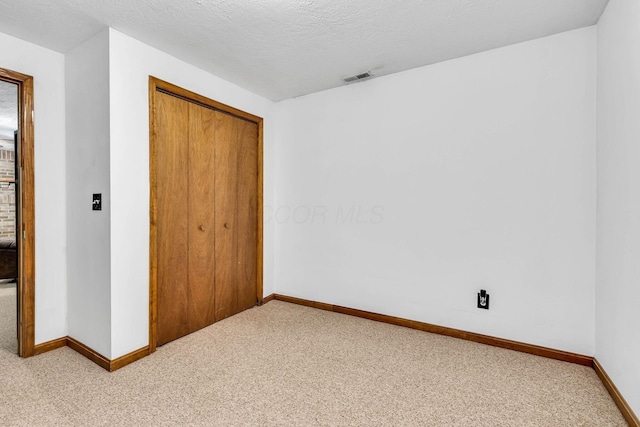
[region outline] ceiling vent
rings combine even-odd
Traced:
[[[346,78],[343,80],[348,83],[349,83],[366,79],[373,77],[373,76],[370,72],[367,72],[360,74]]]

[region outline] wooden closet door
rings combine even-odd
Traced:
[[[157,263],[158,267],[157,278],[157,344],[162,345],[188,333],[188,272],[187,268],[188,252],[188,219],[187,215],[188,203],[188,138],[188,103],[172,96],[159,92],[156,95],[155,123],[157,184]]]
[[[156,180],[151,185],[156,198],[155,218],[156,242],[157,281],[157,306],[156,345],[161,345],[208,326],[217,321],[256,305],[258,280],[258,206],[260,190],[259,185],[259,124],[184,98],[156,91],[153,113],[154,121],[152,152]]]
[[[216,312],[216,321],[232,315],[256,305],[257,273],[257,205],[258,183],[258,128],[256,124],[227,114],[216,113],[216,148],[214,169],[216,193],[215,203],[216,231],[216,265],[215,272],[216,294],[215,300]]]
[[[216,236],[214,216],[215,210],[215,196],[214,175],[215,165],[214,156],[216,120],[215,111],[189,102],[189,137],[188,230],[188,243],[189,247],[188,262],[188,330],[192,332],[213,324],[215,320],[215,275],[216,258],[214,249]]]
[[[258,127],[256,123],[238,119],[238,188],[237,192],[238,222],[237,232],[238,238],[238,312],[256,306],[257,296],[257,269],[258,213]]]
[[[226,318],[238,312],[238,284],[237,251],[238,244],[237,235],[237,212],[238,200],[237,196],[238,174],[238,119],[233,116],[215,111],[215,154],[214,179],[216,191],[215,198],[215,232],[216,236],[215,247],[215,317],[216,321]]]

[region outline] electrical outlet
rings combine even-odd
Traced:
[[[481,290],[477,295],[477,307],[483,309],[489,309],[489,294],[485,291],[487,290]]]

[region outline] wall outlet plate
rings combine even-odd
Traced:
[[[477,295],[477,307],[481,309],[489,309],[489,294],[485,291],[487,290],[481,290]]]

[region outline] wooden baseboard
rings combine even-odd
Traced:
[[[149,346],[147,346],[115,359],[111,360],[102,355],[84,344],[69,336],[43,343],[35,346],[35,355],[41,354],[63,347],[67,346],[95,363],[106,370],[113,372],[150,354]]]
[[[63,347],[67,346],[67,337],[63,337],[40,344],[34,346],[34,355],[38,355]]]
[[[262,305],[263,305],[275,299],[275,294],[271,294],[263,298]]]
[[[107,358],[89,347],[71,337],[67,337],[67,344],[70,348],[84,356],[106,370],[110,370],[111,361]]]
[[[345,307],[287,296],[275,293],[275,299],[282,301],[358,317],[405,327],[480,343],[559,360],[591,367],[593,363],[593,357],[563,351],[534,345],[465,331],[381,314]]]
[[[640,427],[640,420],[622,396],[617,388],[600,363],[594,357],[593,362],[593,368],[607,390],[618,407],[628,424],[632,427]]]
[[[149,355],[150,353],[149,346],[147,346],[142,348],[120,357],[115,359],[110,362],[110,366],[109,370],[112,372],[121,368],[125,366]]]

